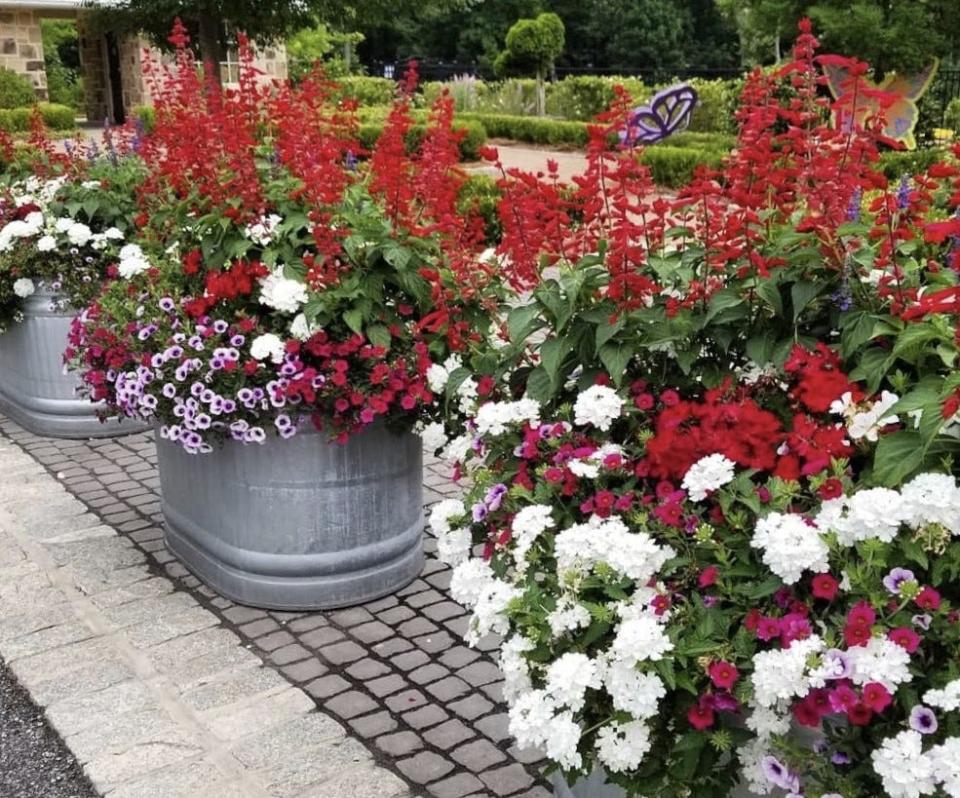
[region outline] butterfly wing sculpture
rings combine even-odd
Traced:
[[[626,146],[633,146],[654,144],[687,127],[699,99],[695,90],[687,84],[681,83],[657,92],[648,104],[634,109],[629,118],[625,129],[620,132],[620,140]]]
[[[849,71],[841,66],[824,64],[823,69],[829,89],[838,103],[834,113],[835,123],[842,128],[847,128],[853,123],[863,128],[882,116],[883,121],[882,134],[888,139],[910,150],[917,148],[914,132],[919,116],[917,102],[927,90],[935,77],[939,64],[936,60],[924,70],[912,75],[900,75],[892,73],[878,84],[861,76],[858,80],[865,91],[854,99],[852,95],[854,81]]]

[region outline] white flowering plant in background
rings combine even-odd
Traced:
[[[134,226],[135,204],[134,187],[142,176],[141,166],[134,156],[110,161],[78,161],[64,174],[42,178],[31,175],[0,188],[0,329],[20,319],[23,300],[38,294],[50,297],[49,302],[59,309],[81,309],[99,293],[107,280],[123,271],[125,263],[121,256]]]

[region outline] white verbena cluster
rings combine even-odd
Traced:
[[[470,555],[471,537],[469,529],[465,528],[454,528],[451,523],[452,519],[464,516],[465,512],[465,506],[461,501],[454,499],[447,499],[439,502],[433,506],[429,520],[430,529],[437,538],[438,546],[438,556],[440,560],[452,566],[456,566],[468,559]]]
[[[751,678],[756,703],[761,707],[773,709],[795,698],[803,698],[810,692],[811,685],[808,669],[808,661],[812,655],[823,653],[824,644],[818,635],[812,635],[808,638],[791,642],[790,648],[757,652],[753,658],[753,671]]]
[[[828,570],[829,548],[821,537],[820,530],[799,515],[774,512],[760,519],[757,523],[750,546],[762,550],[762,561],[787,584],[795,584],[806,570],[820,573]]]
[[[272,333],[266,333],[255,338],[251,343],[250,350],[250,354],[252,358],[259,361],[269,360],[276,365],[282,362],[286,352],[285,343],[280,337]]]
[[[451,375],[456,369],[463,367],[460,356],[455,354],[450,356],[441,364],[435,363],[431,364],[426,373],[427,385],[434,394],[442,394]]]
[[[933,759],[922,751],[922,734],[913,730],[906,730],[884,741],[881,747],[872,753],[872,759],[874,770],[881,778],[885,792],[891,798],[920,798],[920,796],[933,794],[936,788]]]
[[[586,573],[602,562],[630,579],[644,583],[654,576],[675,553],[671,547],[659,544],[646,531],[631,532],[621,518],[614,516],[603,518],[593,515],[588,522],[574,525],[558,533],[555,539],[555,552],[558,575],[563,580],[566,572]]]
[[[120,249],[118,256],[118,272],[121,277],[125,279],[129,279],[150,269],[150,264],[142,250],[137,244],[128,244]]]
[[[541,405],[533,399],[525,398],[516,401],[496,402],[488,402],[479,407],[474,418],[477,433],[481,436],[490,435],[496,436],[504,434],[511,426],[526,423],[535,424],[539,422]]]
[[[956,679],[948,683],[944,688],[931,690],[927,691],[923,698],[923,702],[928,705],[936,707],[949,712],[960,711],[960,679]]]
[[[845,652],[851,668],[851,678],[854,683],[861,686],[870,683],[881,683],[890,693],[895,693],[898,685],[911,681],[913,677],[909,670],[910,654],[902,647],[885,636],[874,636],[864,645],[852,646]]]
[[[528,567],[527,556],[539,536],[548,529],[554,527],[556,523],[552,517],[552,510],[550,506],[537,504],[524,507],[515,515],[512,524],[513,555],[518,573],[523,574]]]
[[[308,301],[308,297],[306,285],[298,280],[285,277],[283,266],[279,266],[259,282],[261,290],[259,299],[260,303],[283,313],[294,314]]]
[[[883,427],[900,422],[898,416],[888,411],[899,402],[900,397],[888,391],[883,391],[878,402],[854,403],[850,392],[845,392],[840,399],[834,401],[830,407],[831,412],[844,418],[849,436],[855,441],[866,440],[875,443]]]
[[[38,211],[31,212],[22,220],[14,220],[7,223],[0,231],[0,252],[10,251],[16,241],[27,238],[31,238],[40,234],[44,225],[44,215]]]
[[[682,486],[687,492],[690,499],[696,502],[701,501],[708,497],[709,493],[718,489],[732,480],[734,476],[735,463],[720,453],[714,453],[700,459],[689,468],[682,482]]]
[[[608,431],[614,420],[620,417],[624,402],[615,390],[608,386],[594,385],[579,394],[574,405],[574,419],[576,424],[582,426],[590,425],[602,431]]]
[[[36,286],[32,280],[28,278],[20,278],[15,281],[13,285],[13,290],[15,295],[20,298],[26,298],[34,294],[36,290]]]

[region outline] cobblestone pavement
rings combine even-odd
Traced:
[[[448,597],[450,570],[434,557],[435,541],[426,539],[428,557],[421,577],[396,595],[356,607],[322,613],[272,612],[236,605],[198,582],[167,550],[163,541],[154,445],[149,433],[97,441],[64,441],[36,437],[0,415],[0,438],[11,439],[59,479],[62,485],[104,523],[115,528],[146,555],[154,572],[166,576],[242,639],[244,646],[293,684],[304,689],[322,712],[345,724],[351,734],[365,743],[377,762],[399,776],[417,794],[446,798],[493,796],[547,798],[550,794],[540,776],[540,752],[518,750],[509,739],[498,670],[492,655],[497,641],[485,638],[475,651],[461,643],[468,617],[464,609]],[[429,503],[457,493],[439,464],[430,460],[425,470],[425,500]]]

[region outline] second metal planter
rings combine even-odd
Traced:
[[[57,294],[38,292],[23,301],[24,319],[0,334],[0,410],[29,431],[41,436],[63,438],[85,438],[108,437],[142,431],[145,427],[129,420],[112,419],[102,422],[97,414],[104,408],[78,396],[79,378],[64,371],[63,359],[73,314],[60,309]]]
[[[167,545],[191,571],[221,594],[242,604],[285,610],[324,609],[362,603],[398,590],[418,576],[423,566],[422,452],[420,439],[412,434],[397,436],[377,424],[340,445],[329,442],[325,435],[308,426],[287,441],[271,435],[263,445],[245,445],[230,440],[207,455],[189,455],[178,444],[156,437]]]

